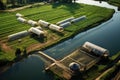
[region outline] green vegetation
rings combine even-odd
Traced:
[[[0,50],[0,62],[4,61],[12,61],[14,59],[15,55],[12,53],[11,52],[7,53],[2,50]],[[1,64],[2,63],[0,63],[0,64]]]
[[[119,71],[120,63],[120,62],[117,62],[109,71],[100,78],[100,80],[108,80],[114,77],[115,77],[116,73]]]
[[[115,5],[119,7],[120,7],[120,0],[109,0],[108,2],[111,4]]]
[[[120,0],[96,0],[99,1],[106,1],[111,4],[119,7],[120,9]]]
[[[24,6],[30,4],[38,3],[39,1],[39,3],[42,2],[46,4],[47,3],[57,3],[55,2],[59,3],[57,2],[62,3],[72,3],[72,0],[0,0],[0,5],[1,3],[0,10],[2,10],[12,8],[14,8]],[[76,0],[74,0],[74,1],[75,1]]]
[[[117,53],[109,58],[109,61],[105,61],[105,60],[101,61],[97,64],[94,66],[92,68],[85,72],[83,72],[83,76],[85,80],[95,80],[96,77],[103,73],[105,70],[109,69],[105,67],[109,67],[110,68],[109,66],[111,66],[112,67],[108,73],[105,74],[100,80],[111,80],[107,78],[110,77],[112,73],[114,73],[119,67],[120,66],[120,63],[115,63],[113,64],[113,62],[116,58],[119,57],[120,54],[120,52]],[[110,65],[113,64],[113,67]],[[116,64],[114,65],[114,64]],[[94,74],[94,75],[93,75]],[[114,75],[113,76],[114,76]]]
[[[84,4],[74,4],[70,3],[72,4],[56,4],[48,5],[33,7],[18,11],[14,12],[1,12],[0,15],[0,35],[0,39],[1,45],[5,43],[6,44],[8,48],[10,48],[14,50],[19,47],[19,48],[23,48],[26,47],[27,49],[27,51],[32,51],[36,49],[43,49],[47,47],[57,43],[79,33],[80,32],[85,30],[91,27],[93,27],[107,20],[111,17],[114,12],[115,11],[110,9],[98,7],[86,5]],[[47,31],[46,35],[47,35],[46,41],[40,41],[39,38],[35,38],[30,36],[28,36],[24,38],[22,38],[22,40],[19,44],[19,41],[17,40],[11,42],[7,42],[7,37],[8,35],[16,33],[20,31],[27,30],[30,28],[30,25],[18,22],[15,15],[16,13],[20,13],[24,15],[26,19],[31,19],[37,21],[40,19],[47,21],[51,23],[55,23],[61,20],[68,18],[72,16],[77,17],[81,17],[79,16],[86,15],[87,17],[87,19],[83,21],[79,22],[75,24],[73,24],[69,27],[65,28],[65,30],[63,33],[59,33],[54,31],[49,30],[45,28],[43,29]],[[6,53],[7,56],[12,57],[15,55],[13,54],[15,51],[12,52],[13,55],[11,55],[8,53]],[[5,51],[9,52],[10,51],[5,48],[5,49],[2,50]],[[105,13],[102,13],[103,12]]]

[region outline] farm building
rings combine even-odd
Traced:
[[[41,30],[37,28],[31,27],[28,31],[35,34],[39,36],[44,35],[44,32]]]
[[[90,52],[92,52],[100,56],[109,56],[109,51],[106,49],[96,45],[89,42],[85,42],[83,46],[85,48]]]
[[[50,23],[42,20],[39,20],[38,23],[40,25],[43,27],[47,27],[51,24]]]
[[[37,26],[39,24],[37,22],[32,20],[28,20],[28,24],[30,24],[32,26]]]
[[[52,30],[59,31],[59,32],[63,31],[63,28],[59,26],[52,24],[48,27]]]
[[[55,24],[59,25],[67,22],[72,22],[70,21],[74,19],[74,17],[69,17],[71,18],[68,18],[64,20],[58,22]]]
[[[64,23],[59,25],[59,26],[64,28],[70,26],[72,24],[70,22],[66,22]]]
[[[86,16],[83,16],[76,18],[70,21],[73,23],[75,23],[86,19]]]
[[[29,35],[29,33],[26,29],[25,31],[22,31],[8,36],[8,41],[12,41],[18,39]]]
[[[17,20],[23,23],[26,23],[27,21],[27,20],[21,17],[18,17]]]
[[[18,14],[17,12],[16,17],[23,17],[23,15],[19,13]]]

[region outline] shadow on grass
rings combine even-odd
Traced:
[[[51,30],[51,32],[57,34],[59,36],[63,37],[64,35],[64,33],[63,32],[59,32],[57,31]]]
[[[74,12],[81,8],[84,7],[77,3],[53,3],[52,6],[52,8],[57,8],[61,6],[64,6],[60,9],[64,9],[68,11],[73,14],[76,13]]]
[[[44,43],[46,41],[46,37],[43,35],[38,36],[34,34],[33,34],[31,35],[30,36],[30,37],[40,42],[40,43]]]

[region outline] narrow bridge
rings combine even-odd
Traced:
[[[51,64],[46,67],[45,70],[51,70],[51,71],[59,76],[68,80],[70,80],[72,76],[72,71],[67,67],[59,61],[58,61],[51,57],[40,51],[39,50],[38,54],[47,61],[46,64],[48,64],[48,62],[51,63]]]

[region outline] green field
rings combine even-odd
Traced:
[[[111,4],[116,6],[120,7],[120,0],[103,0],[102,1],[106,1]],[[101,0],[95,0],[97,1],[101,1]]]
[[[109,0],[109,3],[117,6],[120,7],[120,0]]]
[[[115,11],[110,9],[98,7],[82,4],[55,4],[51,5],[47,4],[47,5],[40,6],[28,8],[26,9],[14,12],[0,12],[0,45],[5,44],[10,48],[13,50],[14,50],[18,47],[23,48],[23,47],[27,47],[28,51],[32,51],[38,49],[44,48],[58,42],[59,41],[66,38],[71,36],[74,34],[78,33],[82,31],[86,28],[97,25],[104,21],[108,20],[112,15],[114,12]],[[86,15],[87,19],[72,25],[66,28],[65,29],[63,33],[61,34],[57,32],[46,29],[48,28],[43,28],[46,32],[47,40],[42,41],[38,40],[40,39],[32,38],[29,36],[22,38],[22,42],[20,44],[17,40],[10,42],[7,41],[7,36],[11,34],[16,33],[20,31],[27,30],[31,27],[30,25],[18,22],[15,15],[16,13],[20,13],[24,15],[26,19],[31,19],[37,21],[40,19],[47,21],[51,23],[55,23],[61,20],[68,18],[72,16],[76,17],[76,18],[81,16]],[[1,57],[2,57],[2,53],[1,51],[0,57]],[[3,48],[2,51],[7,52],[4,50]],[[8,55],[9,56],[11,54],[8,54]],[[12,56],[15,54],[11,55]],[[9,52],[9,50],[7,51]],[[1,60],[2,58],[0,58]],[[37,46],[39,47],[36,47]],[[7,53],[6,54],[7,56]]]

